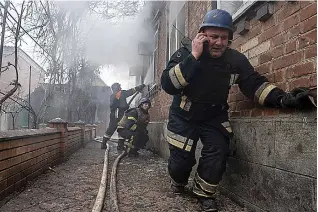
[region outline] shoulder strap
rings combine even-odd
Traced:
[[[185,37],[181,40],[181,44],[190,52],[192,51],[192,40],[190,38],[186,37]]]

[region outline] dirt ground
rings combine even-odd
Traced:
[[[193,212],[200,211],[200,208],[196,198],[193,197],[188,189],[187,195],[176,195],[171,192],[170,189],[169,179],[167,171],[167,162],[161,158],[148,151],[142,150],[139,158],[129,158],[125,157],[121,162],[118,177],[119,181],[118,184],[119,206],[121,210],[126,212],[130,211],[141,212],[167,212],[165,211],[174,212]],[[240,207],[227,198],[218,194],[217,198],[220,212],[237,212],[248,211],[245,209]]]
[[[0,211],[7,212],[15,211],[32,212],[57,212],[61,211],[78,212],[91,211],[94,204],[100,183],[104,158],[104,151],[100,149],[100,144],[95,142],[90,142],[83,148],[74,153],[66,162],[55,167],[52,167],[54,171],[49,170],[28,184],[21,192],[13,194],[8,198],[0,202]],[[199,205],[196,199],[189,194],[181,196],[172,194],[169,189],[169,179],[167,173],[167,162],[154,154],[142,149],[139,158],[123,158],[120,163],[117,177],[118,181],[117,191],[118,189],[119,207],[121,212],[161,212],[165,211],[172,212],[192,212],[199,211]],[[240,207],[224,196],[218,195],[218,203],[222,212],[228,211],[232,212],[247,211],[246,209]],[[110,175],[112,164],[117,156],[115,143],[111,143],[111,148],[108,169],[109,176]],[[111,211],[109,208],[109,193],[107,192],[103,211]]]

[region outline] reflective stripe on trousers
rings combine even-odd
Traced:
[[[179,135],[168,130],[167,131],[167,139],[170,144],[174,146],[189,152],[191,151],[193,144],[193,140],[189,138],[187,138],[183,136]]]

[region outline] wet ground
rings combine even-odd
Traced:
[[[92,141],[75,153],[64,163],[52,168],[31,182],[21,191],[0,202],[0,211],[7,212],[15,211],[32,212],[57,212],[62,211],[77,212],[91,211],[99,188],[104,160],[104,151],[100,149],[100,144]],[[161,212],[166,211],[177,212],[192,212],[199,211],[199,205],[194,197],[189,194],[183,196],[172,194],[169,189],[169,179],[167,173],[167,162],[154,154],[142,149],[139,158],[123,158],[120,163],[117,176],[118,182],[117,186],[119,202],[119,207],[121,212]],[[229,211],[233,212],[248,211],[234,203],[229,199],[221,195],[218,195],[218,203],[220,206],[220,211]],[[108,171],[110,176],[112,164],[117,156],[115,144],[111,143]],[[103,211],[111,211],[109,208],[109,193],[107,193]]]

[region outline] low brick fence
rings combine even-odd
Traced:
[[[0,200],[22,187],[30,180],[36,177],[45,171],[50,167],[63,162],[70,155],[95,137],[96,137],[96,125],[86,125],[82,122],[73,123],[73,127],[68,127],[68,123],[58,118],[49,122],[49,127],[38,129],[16,130],[0,132]]]

